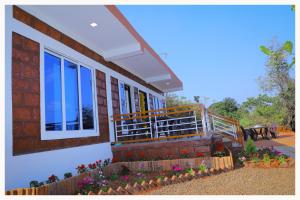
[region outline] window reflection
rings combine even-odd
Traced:
[[[60,58],[57,57],[45,52],[44,57],[44,77],[45,99],[45,120],[46,130],[49,131],[53,131],[62,130],[62,104],[61,81],[61,62]]]
[[[73,63],[66,60],[64,60],[64,70],[65,88],[65,92],[66,122],[66,130],[79,130],[79,107],[78,82],[77,65]]]
[[[93,102],[92,83],[92,75],[91,70],[85,67],[81,66],[80,69],[81,89],[81,97],[82,111],[83,129],[93,129],[94,127],[93,107]]]

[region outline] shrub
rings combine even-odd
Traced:
[[[188,173],[193,176],[195,175],[195,171],[191,168],[189,168],[184,171],[187,173]]]
[[[256,156],[254,158],[253,156],[252,162],[257,163],[261,160]]]
[[[286,164],[287,161],[286,160],[285,156],[282,155],[278,157],[277,160],[279,161],[280,165]]]
[[[78,187],[79,187],[81,195],[82,194],[88,194],[89,190],[90,191],[96,192],[97,187],[94,183],[94,180],[90,177],[84,177],[86,178],[82,178],[84,179],[78,183]]]
[[[59,181],[59,178],[53,174],[49,177],[48,176],[48,180],[45,182],[48,184],[53,183]]]
[[[87,170],[86,166],[83,164],[81,165],[80,165],[76,168],[79,175],[80,174],[86,172]]]
[[[266,163],[270,163],[271,159],[270,161],[270,156],[268,154],[264,154],[263,157],[263,162]]]
[[[66,179],[72,177],[72,173],[70,172],[68,172],[64,174],[64,179]]]
[[[257,152],[257,149],[255,144],[253,140],[249,137],[247,140],[246,146],[246,150],[245,150],[247,155],[251,155],[250,156]]]
[[[198,168],[200,172],[201,171],[203,173],[207,170],[207,166],[206,165],[202,163]]]
[[[121,168],[122,168],[120,172],[120,173],[122,176],[129,175],[130,171],[129,168],[124,165],[122,165]]]
[[[199,172],[200,170],[203,174],[207,169],[206,161],[204,159],[199,166],[198,168]]]
[[[113,174],[108,178],[112,181],[117,180],[118,179],[118,175],[114,174]]]
[[[45,184],[43,182],[39,182],[35,180],[32,181],[30,181],[30,188],[35,187],[39,187]]]

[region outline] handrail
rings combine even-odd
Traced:
[[[210,111],[208,111],[208,114],[214,116],[215,116],[223,120],[224,121],[225,121],[236,124],[240,122],[239,121],[235,119],[228,117],[222,116],[214,113]]]
[[[189,107],[200,107],[199,111],[201,109],[203,108],[197,104],[185,104],[187,105],[183,105],[171,107],[163,108],[154,110],[150,110],[141,112],[135,112],[123,114],[116,114],[112,116],[114,120],[117,117],[127,116],[138,115],[144,115],[148,113],[153,113],[163,111],[173,110],[175,109]]]

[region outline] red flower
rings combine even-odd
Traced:
[[[144,158],[145,157],[145,153],[143,152],[139,152],[139,157]]]
[[[205,154],[201,152],[197,152],[196,156],[199,157],[204,157],[205,155]]]
[[[181,154],[185,155],[189,153],[188,152],[187,150],[183,150],[182,149]]]
[[[113,157],[112,162],[113,163],[119,162],[119,158],[117,157]]]
[[[131,152],[127,152],[126,155],[127,158],[131,158],[133,155],[133,153]]]

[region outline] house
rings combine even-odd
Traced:
[[[101,159],[112,158],[111,142],[116,140],[114,128],[116,124],[112,119],[112,115],[141,112],[166,108],[164,93],[183,89],[183,84],[179,79],[160,57],[136,31],[128,21],[115,6],[89,5],[90,6],[19,5],[17,6],[6,6],[5,11],[5,71],[6,81],[5,114],[6,118],[5,127],[5,189],[28,187],[31,180],[45,181],[52,173],[62,178],[65,172],[76,174],[75,168],[80,164],[86,164]]]

